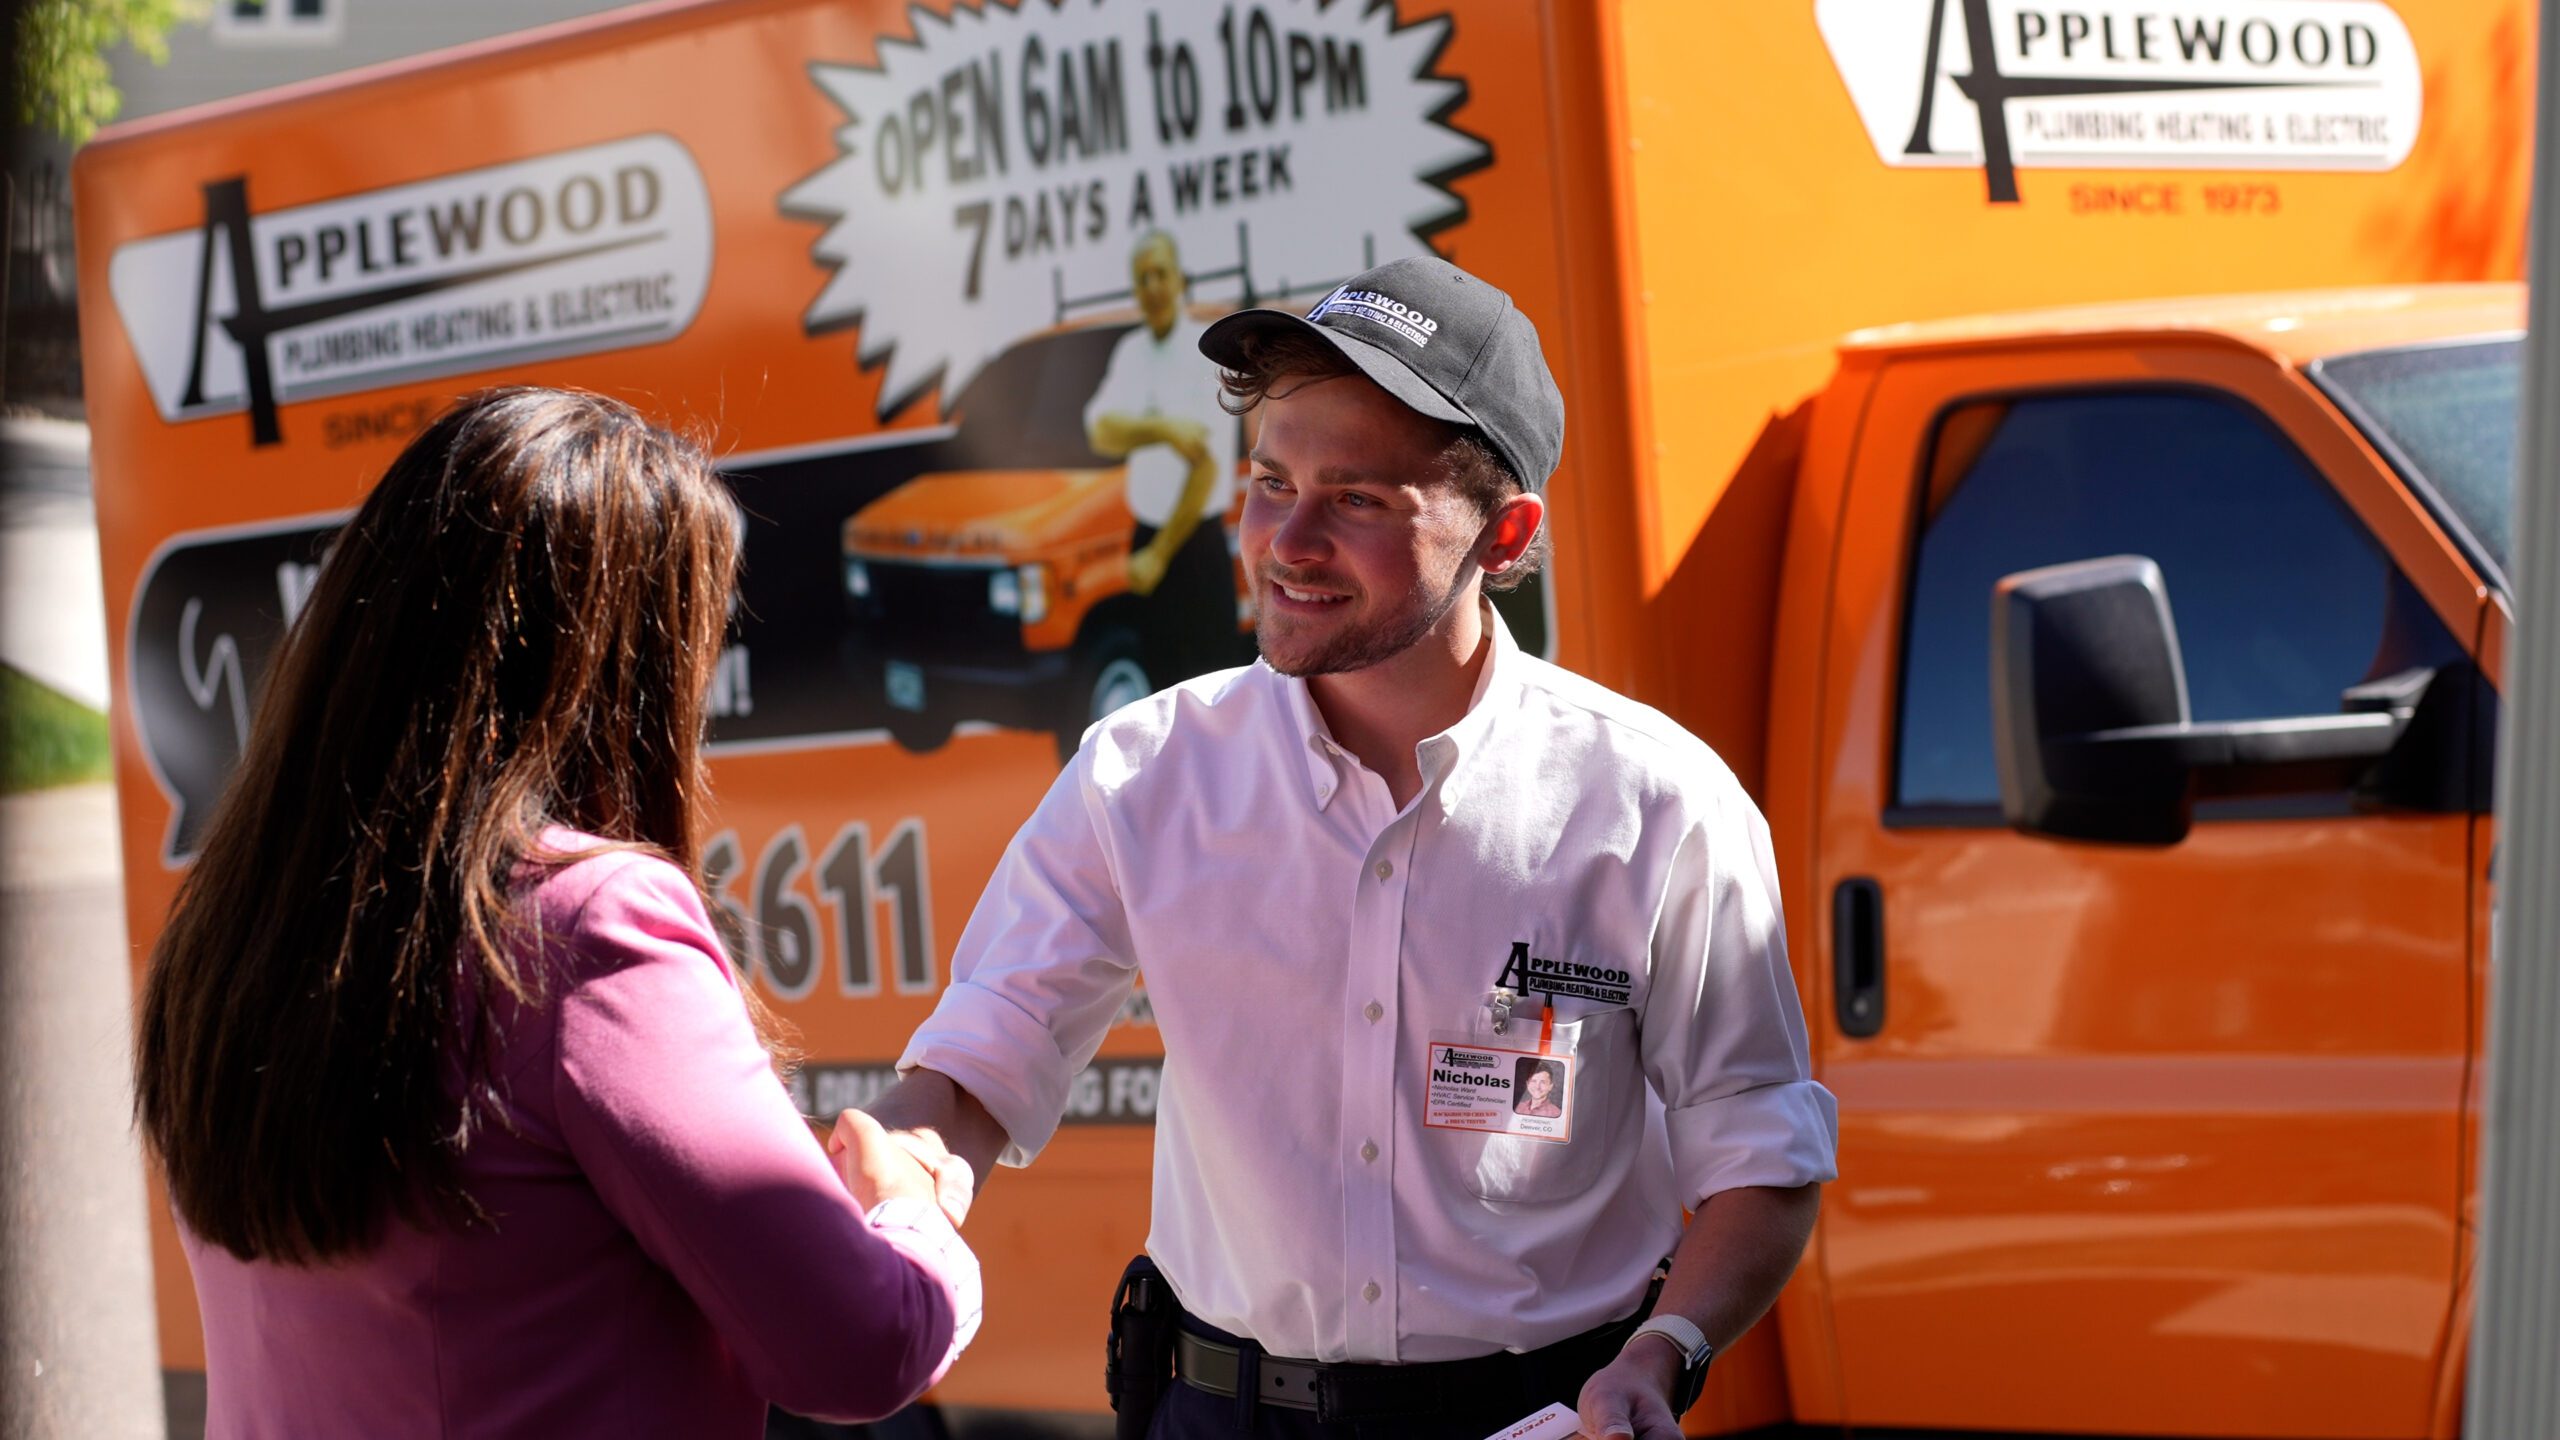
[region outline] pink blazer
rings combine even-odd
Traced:
[[[767,1400],[815,1418],[868,1419],[896,1410],[939,1379],[975,1330],[980,1306],[978,1263],[935,1207],[893,1200],[863,1215],[768,1067],[700,900],[678,868],[645,855],[615,852],[558,870],[530,896],[561,963],[547,1002],[510,1025],[499,1056],[514,1130],[483,1129],[465,1156],[462,1177],[497,1228],[433,1234],[393,1222],[384,1243],[362,1258],[314,1270],[241,1260],[182,1231],[206,1330],[210,1440],[282,1437],[742,1437],[760,1437]],[[546,841],[567,850],[593,841],[557,830]]]

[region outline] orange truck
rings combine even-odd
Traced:
[[[934,999],[968,908],[1086,718],[1250,638],[1226,515],[1242,436],[1182,354],[1186,326],[1241,304],[1300,303],[1374,261],[1434,248],[1507,288],[1536,321],[1569,404],[1551,573],[1509,612],[1523,644],[1663,708],[1714,744],[1761,799],[1776,836],[1817,1071],[1842,1102],[1841,1168],[1806,1263],[1771,1319],[1719,1361],[1692,1434],[1785,1425],[2157,1435],[2452,1437],[2460,1424],[2493,841],[2485,798],[2503,661],[2532,21],[2524,0],[1336,0],[742,0],[659,4],[110,132],[77,161],[83,335],[109,616],[130,934],[147,948],[245,731],[257,682],[337,523],[410,432],[457,393],[499,381],[578,385],[621,394],[712,435],[748,526],[745,596],[713,700],[719,818],[709,875],[737,963],[805,1033],[812,1114],[866,1100]],[[1102,1313],[1116,1267],[1142,1243],[1160,1053],[1142,990],[1112,1030],[1040,1165],[993,1181],[972,1223],[991,1293],[977,1348],[897,1434],[1096,1434]],[[202,1368],[193,1298],[165,1216],[155,1220],[165,1365]],[[1182,590],[1141,556],[1218,544]]]

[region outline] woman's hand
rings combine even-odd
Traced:
[[[966,1161],[951,1154],[932,1131],[886,1131],[875,1118],[859,1109],[841,1111],[826,1146],[851,1194],[866,1212],[889,1198],[917,1198],[937,1205],[956,1227],[964,1221],[974,1195],[974,1175]]]

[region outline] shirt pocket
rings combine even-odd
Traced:
[[[1603,1151],[1618,1128],[1614,1120],[1629,1100],[1633,1058],[1634,1016],[1632,1010],[1614,1009],[1555,1024],[1550,1049],[1573,1060],[1561,1102],[1567,1117],[1567,1140],[1512,1134],[1478,1134],[1436,1128],[1425,1132],[1452,1150],[1467,1191],[1484,1200],[1516,1204],[1546,1204],[1570,1200],[1589,1190],[1605,1168]],[[1489,1047],[1534,1048],[1541,1028],[1536,1014],[1514,1015],[1507,1032],[1499,1036],[1479,1017],[1467,1033]]]

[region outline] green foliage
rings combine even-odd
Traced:
[[[106,717],[5,665],[0,665],[0,795],[108,778],[111,772],[109,732]]]
[[[18,122],[48,128],[76,145],[116,115],[122,103],[105,56],[115,44],[127,44],[157,65],[167,59],[166,33],[175,25],[207,14],[206,0],[28,0],[19,14],[15,49]]]

